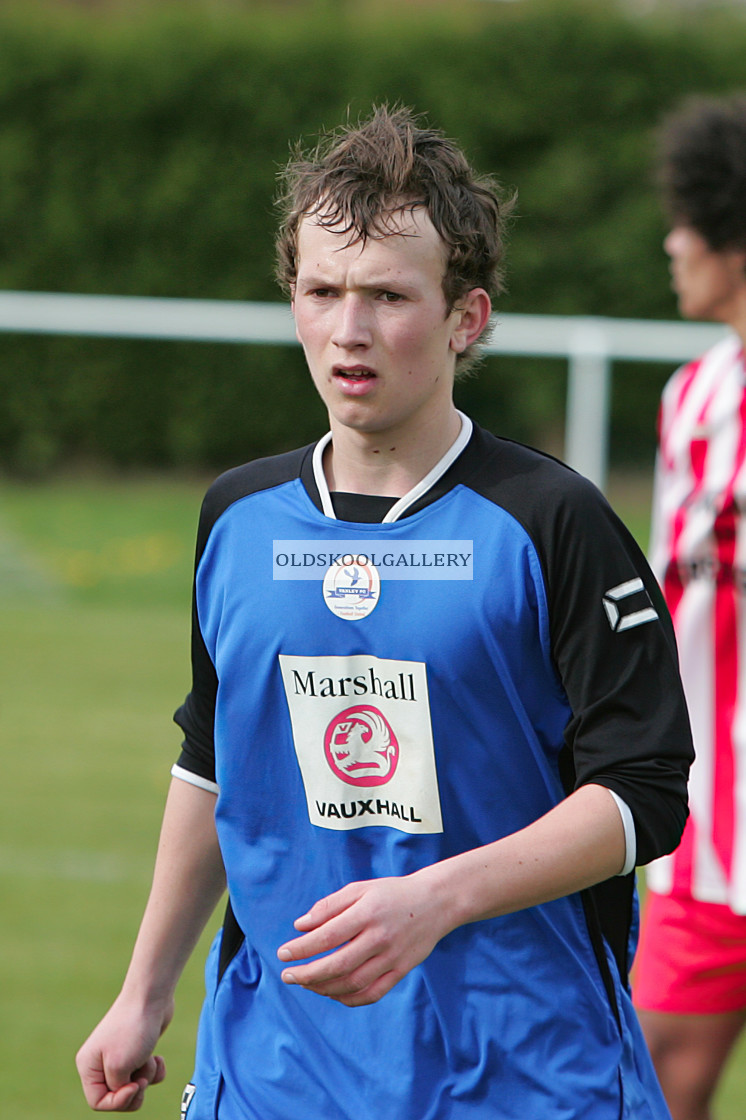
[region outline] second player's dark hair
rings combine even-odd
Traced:
[[[740,93],[723,98],[698,96],[687,99],[679,109],[663,119],[659,132],[659,179],[665,205],[672,222],[691,226],[704,237],[711,248],[717,251],[727,248],[746,249],[746,94]]]

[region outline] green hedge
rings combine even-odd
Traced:
[[[272,281],[275,176],[291,142],[387,99],[411,105],[461,141],[478,167],[495,173],[520,192],[509,257],[509,290],[502,311],[672,318],[676,313],[660,243],[665,232],[651,179],[652,129],[661,112],[691,90],[726,91],[742,81],[746,23],[739,16],[639,18],[589,5],[463,3],[457,7],[373,4],[271,5],[188,4],[180,8],[134,7],[123,14],[73,16],[64,7],[0,9],[0,288],[261,300],[281,298]],[[218,467],[312,439],[325,422],[296,349],[0,335],[0,464],[10,471],[38,473],[77,459],[132,465]],[[460,391],[460,401],[486,423],[509,434],[547,445],[562,427],[564,363],[492,358]],[[615,394],[615,456],[644,459],[651,452],[656,401],[666,369],[628,367]]]

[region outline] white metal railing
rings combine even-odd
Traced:
[[[615,360],[652,361],[676,364],[694,358],[725,335],[725,327],[712,324],[606,318],[520,315],[498,316],[488,352],[563,357],[568,360],[567,403],[565,421],[564,459],[573,467],[604,488],[607,476],[610,399],[612,365]]]
[[[492,337],[485,347],[486,353],[565,358],[568,362],[565,461],[603,487],[606,481],[611,370],[614,360],[680,362],[696,356],[724,335],[724,327],[708,324],[605,318],[497,313]],[[0,331],[236,343],[296,344],[293,320],[288,304],[233,301],[0,291]]]

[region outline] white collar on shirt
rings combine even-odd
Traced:
[[[397,500],[383,519],[383,523],[391,523],[398,519],[439,480],[461,453],[471,438],[473,427],[472,421],[465,415],[458,411],[461,422],[461,429],[456,439],[436,465],[406,494]],[[313,453],[313,468],[315,481],[319,491],[323,512],[327,517],[336,520],[331,498],[323,467],[323,452],[333,437],[330,431],[318,441]]]

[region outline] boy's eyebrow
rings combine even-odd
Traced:
[[[391,288],[404,289],[410,289],[416,287],[416,279],[408,277],[404,272],[391,273],[379,274],[373,273],[365,278],[365,283],[355,284],[356,288],[363,290],[387,290]],[[329,274],[317,270],[303,274],[300,268],[296,282],[304,287],[335,287],[340,286],[340,280]]]
[[[329,286],[333,286],[333,281],[323,275],[315,273],[301,274],[300,269],[299,271],[297,281],[305,285],[315,286],[320,285]]]

